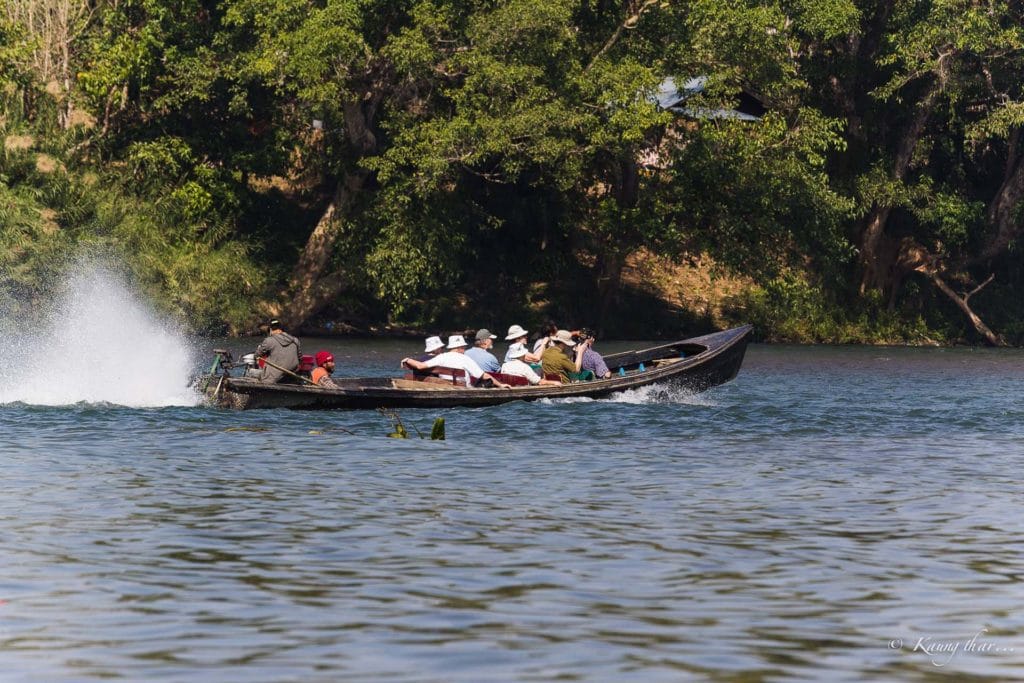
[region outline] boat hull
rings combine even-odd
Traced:
[[[343,409],[483,407],[515,401],[568,398],[604,398],[623,391],[655,385],[698,392],[728,382],[736,376],[742,364],[751,328],[743,327],[641,350],[609,355],[604,358],[613,372],[612,378],[557,386],[500,388],[460,388],[386,378],[353,378],[336,380],[339,386],[330,389],[296,384],[266,384],[250,378],[207,375],[199,379],[210,402],[221,407],[240,410],[266,408],[316,409]]]

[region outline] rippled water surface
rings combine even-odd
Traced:
[[[126,408],[104,403],[40,406],[18,401],[0,406],[0,680],[11,681],[165,680],[170,681],[355,681],[1004,680],[1024,678],[1024,520],[1020,482],[1024,457],[1023,354],[1015,351],[770,347],[752,346],[735,382],[697,396],[629,394],[613,400],[402,412],[406,425],[427,432],[435,416],[447,419],[447,441],[387,439],[390,421],[373,411],[314,413],[271,411],[235,413],[192,406]],[[338,341],[321,343],[337,353],[341,373],[391,373],[398,358],[417,349],[410,343]]]

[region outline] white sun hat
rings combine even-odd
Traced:
[[[526,355],[527,351],[523,344],[513,344],[508,348],[507,356],[509,359],[513,359],[520,358]]]
[[[528,332],[520,326],[516,324],[511,326],[508,330],[508,333],[505,339],[509,341],[520,338],[524,336],[528,336]]]
[[[447,349],[452,349],[469,346],[462,335],[451,335],[448,339]]]

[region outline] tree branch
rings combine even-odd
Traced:
[[[975,294],[982,290],[986,286],[993,281],[995,277],[995,273],[992,273],[987,279],[972,290],[968,293],[963,296],[963,300],[966,302]]]
[[[661,0],[645,0],[635,12],[627,16],[622,23],[618,25],[614,33],[594,56],[584,70],[586,74],[606,52],[611,49],[621,36],[625,30],[636,28],[643,13],[656,4]]]
[[[968,300],[995,279],[994,272],[983,282],[965,295],[959,295],[946,283],[944,276],[950,274],[947,266],[942,263],[940,258],[912,238],[903,238],[900,246],[899,265],[905,272],[917,272],[924,275],[963,312],[977,332],[985,338],[988,343],[994,346],[1004,346],[1005,342],[1002,337],[991,330],[970,307]]]
[[[967,300],[970,294],[965,297],[959,296],[943,279],[937,271],[929,267],[924,267],[917,269],[930,278],[937,288],[955,303],[968,318],[977,332],[983,336],[991,346],[1006,346],[1005,341],[990,329],[970,307]]]

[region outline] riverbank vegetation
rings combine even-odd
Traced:
[[[114,254],[161,307],[201,330],[241,333],[276,315],[296,330],[323,331],[387,325],[435,330],[555,319],[590,324],[615,337],[672,336],[734,321],[752,321],[765,339],[882,343],[1023,343],[1024,327],[1019,250],[1024,192],[1024,22],[1019,5],[1005,2],[867,0],[722,2],[718,0],[502,0],[497,2],[322,0],[7,0],[0,20],[0,289],[14,315],[37,310],[67,254],[85,248]],[[701,300],[686,291],[685,270],[711,283]]]

